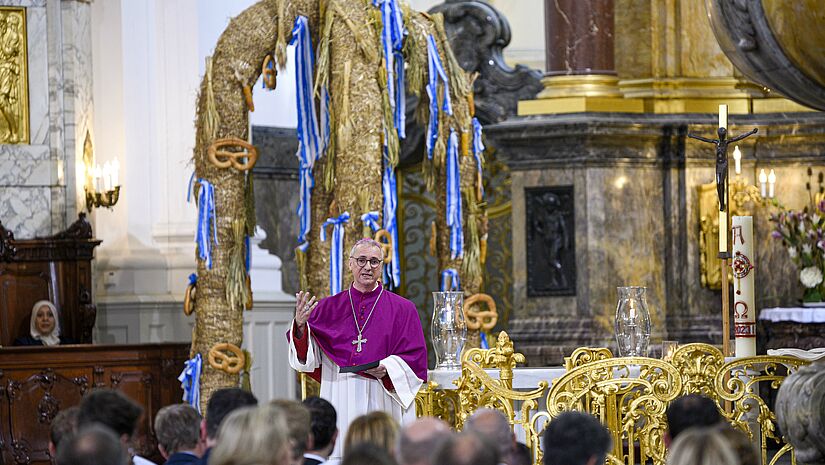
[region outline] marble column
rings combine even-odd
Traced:
[[[545,26],[546,76],[543,82],[545,89],[538,98],[585,96],[594,97],[622,97],[617,87],[618,81],[614,67],[614,0],[545,0]]]

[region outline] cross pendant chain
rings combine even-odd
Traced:
[[[362,350],[362,344],[367,342],[367,338],[362,338],[362,336],[360,332],[357,339],[352,341],[352,345],[357,345],[356,350],[359,354]]]
[[[353,319],[358,333],[358,338],[354,340],[350,343],[356,346],[356,352],[362,352],[362,344],[366,343],[368,339],[363,338],[362,334],[374,311],[380,298],[383,293],[383,288],[382,288],[366,319],[363,326],[359,325],[351,295],[351,289],[348,291],[352,312]]]

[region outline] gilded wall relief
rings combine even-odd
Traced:
[[[0,143],[7,144],[29,144],[29,115],[26,10],[18,7],[0,7],[0,117]]]

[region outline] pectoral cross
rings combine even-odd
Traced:
[[[360,353],[362,350],[362,344],[367,342],[367,338],[362,338],[362,336],[359,332],[357,339],[352,341],[352,345],[357,345],[356,351]]]

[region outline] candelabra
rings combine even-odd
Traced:
[[[91,213],[93,208],[97,208],[102,207],[111,208],[118,202],[121,188],[118,182],[119,161],[115,160],[112,162],[107,162],[102,166],[96,165],[92,168],[88,168],[89,176],[85,187],[84,187],[87,210]]]

